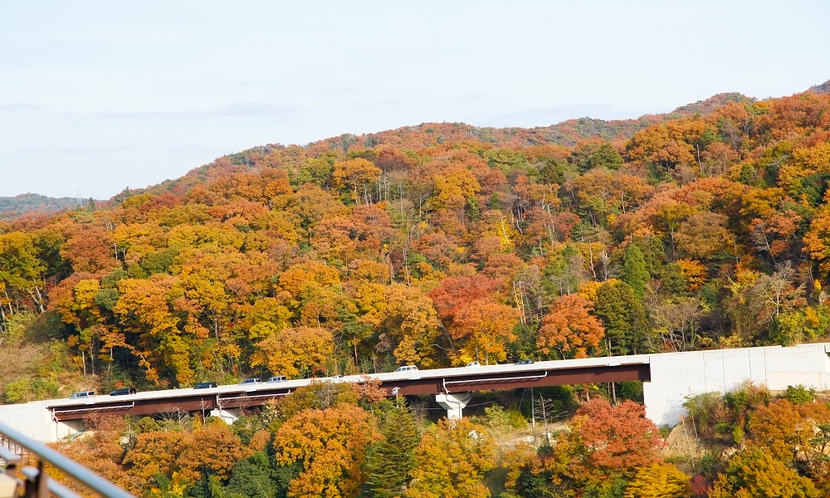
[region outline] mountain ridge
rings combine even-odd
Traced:
[[[738,92],[723,92],[702,100],[680,106],[667,113],[647,114],[631,119],[606,120],[588,117],[573,118],[552,125],[528,128],[516,127],[479,127],[462,123],[443,123],[427,122],[378,132],[356,135],[349,133],[310,142],[303,146],[295,145],[269,144],[250,148],[240,152],[227,154],[210,163],[194,168],[181,177],[116,194],[106,201],[113,202],[130,193],[153,192],[168,190],[192,184],[192,180],[204,178],[209,170],[224,162],[220,160],[227,157],[233,163],[234,157],[241,158],[253,151],[261,151],[262,155],[273,148],[288,147],[312,148],[317,147],[343,147],[347,150],[362,142],[364,148],[369,149],[379,145],[378,140],[412,131],[434,132],[436,127],[444,129],[448,126],[485,142],[496,143],[513,142],[509,139],[525,134],[530,136],[523,145],[535,145],[541,143],[555,144],[570,147],[583,140],[600,139],[618,144],[630,138],[635,133],[653,124],[700,114],[705,115],[712,113],[716,108],[728,103],[751,104],[758,100]],[[92,199],[82,201],[69,197],[54,198],[35,193],[26,193],[11,197],[0,197],[0,219],[14,219],[28,214],[49,213],[70,210],[96,201]],[[830,80],[798,93],[830,94]],[[442,138],[440,133],[435,139],[437,144]]]

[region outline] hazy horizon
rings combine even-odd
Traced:
[[[34,1],[0,8],[0,52],[5,63],[0,70],[1,197],[31,192],[54,197],[109,198],[126,188],[141,188],[178,177],[221,156],[268,143],[303,144],[347,133],[356,135],[431,122],[463,122],[477,127],[544,127],[574,118],[625,119],[664,112],[729,91],[761,99],[799,93],[830,78],[820,62],[830,37],[823,25],[830,12],[830,5],[815,0],[790,3],[750,2],[674,4],[652,1],[632,5],[613,2],[528,2],[510,6],[496,2],[421,2],[417,6],[367,2],[351,6],[332,2],[287,6],[258,1],[233,5],[173,4],[157,1],[135,3]]]

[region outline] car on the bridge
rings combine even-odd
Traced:
[[[534,362],[533,360],[529,359],[520,359],[516,361],[516,364],[519,365],[533,364]]]
[[[284,376],[273,376],[269,378],[268,378],[267,382],[272,383],[286,382],[288,377]]]
[[[397,368],[395,372],[399,372],[416,371],[418,370],[418,367],[414,365],[407,365],[405,366],[401,366]]]
[[[94,397],[96,392],[92,391],[82,391],[80,392],[76,392],[71,394],[70,399],[87,398]]]
[[[215,382],[203,382],[196,384],[193,389],[198,389],[215,388],[219,385]]]
[[[465,367],[477,367],[481,366],[480,362],[476,361],[474,361],[465,365]]]
[[[238,384],[242,385],[251,384],[257,384],[261,383],[261,379],[259,378],[248,378],[243,380]]]
[[[127,387],[125,388],[120,388],[113,391],[109,394],[112,396],[129,395],[136,394],[136,389],[132,387]]]

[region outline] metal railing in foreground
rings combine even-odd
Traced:
[[[5,464],[5,470],[0,472],[0,498],[13,498],[21,496],[28,498],[45,498],[49,496],[56,496],[60,498],[79,498],[79,495],[50,478],[43,468],[44,462],[49,464],[90,489],[108,498],[134,498],[134,496],[85,467],[54,450],[24,435],[7,425],[0,423],[0,435],[17,446],[26,450],[29,456],[38,458],[38,467],[23,466],[23,459],[9,448],[0,446],[0,458]]]

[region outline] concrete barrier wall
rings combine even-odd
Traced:
[[[41,442],[55,442],[77,432],[78,428],[64,423],[59,423],[52,420],[51,413],[46,407],[48,401],[36,401],[23,404],[5,405],[0,410],[0,421],[29,437]]]
[[[827,354],[830,349],[830,343],[823,343],[788,347],[779,346],[650,355],[651,381],[644,383],[644,398],[647,416],[658,425],[675,426],[686,413],[683,404],[688,397],[707,392],[726,392],[734,389],[749,381],[775,391],[799,384],[819,390],[830,390],[830,359]]]

